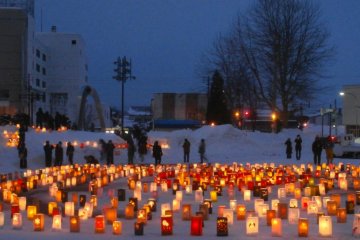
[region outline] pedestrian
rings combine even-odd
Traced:
[[[159,145],[158,141],[155,141],[153,147],[153,156],[155,160],[155,165],[161,164],[161,159],[162,155],[163,155],[161,146]]]
[[[133,164],[134,155],[136,150],[135,145],[132,138],[130,137],[129,136],[128,143],[128,148],[127,146],[128,154],[128,164]]]
[[[326,147],[325,150],[327,162],[327,165],[329,165],[333,163],[333,149],[334,145],[332,141],[331,136],[328,136],[327,141]]]
[[[286,151],[287,159],[291,159],[292,151],[292,144],[290,138],[288,138],[285,143],[286,147]]]
[[[107,154],[106,145],[106,141],[105,143],[104,139],[99,139],[100,156],[100,161],[103,162],[107,159],[106,152]]]
[[[71,164],[69,165],[73,165],[73,157],[75,149],[73,145],[72,146],[71,142],[68,142],[67,145],[66,151],[66,155],[68,159],[68,162]]]
[[[201,142],[200,142],[198,151],[200,155],[200,163],[203,163],[205,159],[206,162],[207,160],[207,158],[205,156],[206,148],[205,139],[201,139]]]
[[[112,141],[113,140],[109,140],[107,144],[106,145],[106,151],[107,161],[107,165],[115,164],[114,163],[114,152],[115,146]]]
[[[36,127],[38,127],[42,128],[43,127],[44,115],[42,108],[40,107],[36,113]]]
[[[51,167],[52,165],[52,152],[54,148],[51,144],[50,146],[49,140],[48,142],[47,140],[43,148],[45,153],[45,166],[47,167]]]
[[[182,148],[183,146],[184,158],[184,163],[189,162],[190,148],[191,145],[189,141],[185,138],[184,142]]]
[[[314,158],[314,164],[316,165],[320,165],[321,163],[321,155],[322,149],[323,147],[320,139],[319,136],[316,136],[314,142],[312,144],[312,150]]]
[[[297,135],[297,136],[294,141],[295,143],[296,159],[299,160],[300,160],[301,156],[302,144],[302,139],[300,135]]]
[[[19,148],[19,152],[20,166],[21,169],[26,169],[27,167],[27,149],[25,143],[22,143]]]
[[[141,163],[142,162],[144,161],[144,157],[147,153],[147,136],[145,135],[141,135],[139,140],[138,141],[138,152],[140,159]]]
[[[57,166],[61,166],[63,162],[63,150],[62,143],[63,142],[59,141],[55,148],[55,164],[53,165]]]

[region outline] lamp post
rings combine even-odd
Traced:
[[[353,104],[356,109],[356,121],[355,134],[354,134],[356,138],[358,135],[358,110],[360,107],[360,106],[356,105],[354,105],[360,101],[358,101],[358,97],[354,94],[350,92],[345,92],[343,91],[339,93],[339,95],[344,97],[345,96],[349,95],[349,96],[353,97],[354,101],[355,100],[355,104]]]
[[[135,79],[134,75],[133,77],[131,67],[132,67],[131,58],[128,62],[125,55],[122,59],[119,57],[116,59],[118,60],[113,63],[116,64],[116,69],[114,69],[116,76],[112,77],[116,80],[121,82],[121,130],[121,134],[124,135],[124,86],[127,79]]]

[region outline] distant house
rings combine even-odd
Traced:
[[[153,95],[152,105],[152,109],[154,124],[154,128],[168,129],[191,128],[196,128],[201,126],[206,119],[207,101],[207,95],[203,93],[157,93]]]
[[[152,114],[151,107],[149,106],[132,106],[128,109],[127,114],[129,118],[129,119],[135,122],[143,123],[148,122],[152,120]]]

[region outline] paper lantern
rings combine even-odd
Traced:
[[[116,208],[118,208],[118,204],[119,202],[117,197],[111,197],[110,199],[111,207],[118,209]]]
[[[306,197],[310,197],[311,195],[311,188],[309,187],[305,187],[304,192],[304,196]]]
[[[167,182],[162,182],[161,185],[161,191],[163,192],[167,192],[168,191],[168,187]]]
[[[246,206],[243,204],[238,204],[236,208],[237,220],[245,220],[246,216]]]
[[[94,227],[95,233],[105,233],[105,219],[104,215],[99,215],[95,217],[94,222]]]
[[[223,217],[226,217],[227,219],[228,224],[233,225],[233,220],[234,218],[233,213],[234,213],[232,209],[224,209],[223,212]]]
[[[271,228],[272,236],[277,237],[281,237],[282,235],[282,223],[280,218],[272,218],[271,223]]]
[[[204,204],[206,204],[208,208],[208,213],[211,214],[212,214],[212,200],[210,199],[205,199],[204,202]]]
[[[134,225],[134,232],[136,236],[143,235],[144,235],[144,223],[140,222],[139,224],[139,222],[135,222]]]
[[[337,203],[334,201],[331,200],[327,201],[327,214],[330,216],[336,216],[337,212]]]
[[[288,207],[287,203],[278,203],[278,210],[277,212],[278,218],[283,219],[287,219],[288,217]]]
[[[286,198],[286,189],[284,188],[279,188],[278,191],[278,197],[279,199],[284,198]]]
[[[288,214],[288,218],[289,224],[297,224],[298,220],[300,216],[300,212],[299,208],[289,208],[288,211],[289,211]]]
[[[74,202],[65,202],[65,216],[74,216],[75,210]]]
[[[55,208],[59,207],[57,206],[57,202],[49,202],[48,205],[48,215],[53,216],[53,212],[54,208]]]
[[[183,204],[182,209],[182,220],[188,221],[191,220],[192,210],[191,204]]]
[[[271,202],[271,208],[272,210],[276,210],[277,212],[278,206],[279,201],[280,203],[279,199],[272,199]]]
[[[358,178],[354,178],[353,181],[353,186],[354,190],[359,190],[360,188],[360,179]]]
[[[225,217],[217,217],[217,236],[228,236],[228,227],[227,218]]]
[[[133,219],[135,215],[134,207],[135,206],[129,203],[125,208],[125,218],[128,219]]]
[[[217,214],[218,212],[217,216],[219,217],[222,217],[223,215],[224,209],[227,207],[224,205],[219,205],[217,209]]]
[[[108,224],[112,224],[116,219],[117,221],[117,208],[111,207],[107,208],[106,207],[104,211],[105,213],[105,217],[106,221]]]
[[[259,205],[264,204],[264,200],[262,199],[255,199],[254,204],[254,208],[256,213],[260,212],[259,211]]]
[[[196,190],[195,193],[195,202],[199,202],[199,203],[203,202],[203,191],[199,189],[200,190]]]
[[[20,212],[19,205],[17,204],[12,204],[11,207],[11,219],[13,217],[14,213],[19,213]]]
[[[176,201],[177,199],[180,203],[181,202],[183,198],[183,194],[182,191],[176,191]]]
[[[244,201],[250,201],[251,199],[251,190],[245,190],[244,193]]]
[[[276,211],[274,210],[267,210],[266,213],[267,226],[271,226],[271,220],[276,217]]]
[[[112,225],[113,235],[121,235],[122,231],[122,222],[120,221],[113,221]]]
[[[133,197],[136,198],[137,198],[138,201],[141,201],[142,199],[142,197],[141,188],[135,188]]]
[[[319,219],[319,235],[322,237],[331,237],[332,235],[332,218],[329,216],[320,216]]]
[[[336,202],[337,209],[338,208],[340,208],[341,204],[341,198],[340,194],[331,194],[330,197],[331,200]]]
[[[20,211],[24,211],[26,208],[27,200],[26,202],[26,197],[19,197],[19,201],[18,202]]]
[[[326,196],[324,196],[322,200],[322,204],[324,208],[327,208],[327,202],[330,201],[330,197]]]
[[[307,214],[317,214],[318,212],[318,206],[316,202],[314,201],[309,201],[308,204],[307,210]]]
[[[346,223],[347,219],[347,215],[346,210],[345,208],[338,208],[337,211],[337,223]]]
[[[355,210],[355,205],[354,201],[347,201],[345,202],[346,206],[346,213],[349,214],[354,214]]]
[[[172,208],[174,212],[176,212],[180,210],[180,204],[179,200],[175,199],[173,199],[172,204]]]
[[[246,222],[246,234],[249,235],[257,235],[259,230],[259,225],[258,227],[259,220],[258,222],[258,217],[247,217]]]
[[[147,202],[150,207],[151,211],[152,212],[156,212],[157,207],[156,200],[152,198],[149,198]]]
[[[212,202],[217,202],[217,191],[213,190],[215,191],[210,191],[210,197]]]
[[[138,209],[138,199],[136,198],[129,198],[129,204],[133,205],[134,207],[134,211],[137,211]]]
[[[33,225],[34,231],[43,231],[44,229],[44,214],[35,214],[34,218],[33,219]]]
[[[70,232],[80,232],[80,220],[78,216],[70,216]]]
[[[188,195],[192,194],[192,186],[188,185],[186,185],[185,190],[186,194]],[[216,195],[216,191],[214,191],[215,193]]]
[[[55,230],[61,230],[62,226],[62,216],[60,215],[54,215],[53,218],[52,225],[52,229]]]
[[[164,235],[172,235],[173,233],[173,217],[171,216],[161,216],[161,234]]]
[[[319,219],[321,216],[325,216],[325,213],[323,212],[318,212],[317,215],[317,219],[316,224],[319,224]]]
[[[126,194],[125,189],[118,189],[117,194],[118,192],[118,201],[125,201],[126,198]]]
[[[144,223],[144,226],[147,222],[147,214],[146,209],[142,208],[143,209],[139,209],[137,213],[137,222],[141,222]]]
[[[203,220],[208,220],[209,213],[208,206],[207,204],[200,204],[199,207],[199,211],[203,213]]]
[[[84,208],[80,208],[78,211],[78,215],[81,221],[82,220],[87,220],[88,218],[88,214],[86,209]]]
[[[289,208],[298,208],[298,200],[296,199],[290,199],[289,204]]]
[[[312,196],[312,201],[315,201],[317,205],[319,211],[322,207],[322,201],[320,196]]]
[[[326,192],[325,185],[321,183],[319,185],[319,194],[323,196],[324,194],[325,196]]]
[[[144,183],[143,186],[143,192],[146,193],[149,191],[149,187],[147,183]]]
[[[93,208],[97,208],[98,203],[98,199],[96,195],[91,195],[90,197],[90,201],[89,199],[90,203],[94,204],[93,205]]]
[[[21,229],[22,227],[22,217],[21,213],[17,212],[18,213],[14,213],[12,217],[12,225],[13,229]]]
[[[301,200],[301,206],[302,210],[307,210],[308,204],[309,200],[310,201],[309,197],[302,197]]]
[[[360,214],[354,214],[353,224],[352,229],[352,235],[356,237],[359,237],[360,235]]]
[[[201,236],[202,234],[203,220],[202,216],[191,216],[191,235],[196,236]]]
[[[91,218],[93,214],[93,203],[87,203],[89,202],[85,203],[84,209],[86,210],[88,218]]]
[[[27,217],[29,220],[33,220],[35,215],[37,214],[37,207],[33,205],[29,205],[28,207],[27,205]]]
[[[237,203],[237,200],[233,199],[235,200],[230,200],[229,203],[230,208],[234,211],[235,211]]]
[[[5,217],[4,212],[0,211],[0,228],[4,228],[3,227],[5,223]]]
[[[161,205],[161,215],[166,215],[166,211],[168,210],[172,210],[171,209],[170,203],[164,203],[162,204]]]
[[[298,236],[301,237],[308,237],[308,233],[309,229],[308,220],[307,218],[299,218],[298,223]]]
[[[301,190],[300,188],[295,188],[294,191],[294,198],[299,199],[302,197]]]

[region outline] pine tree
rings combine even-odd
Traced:
[[[208,101],[207,114],[207,122],[210,123],[214,123],[218,125],[230,123],[230,115],[228,109],[227,111],[227,106],[226,97],[224,91],[224,81],[222,77],[218,71],[216,70],[213,75]]]

